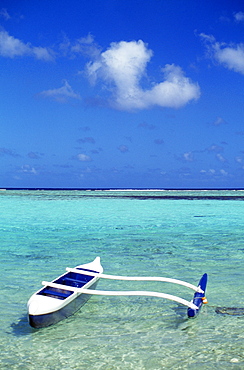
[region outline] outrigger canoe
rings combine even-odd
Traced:
[[[90,297],[88,294],[82,294],[81,288],[87,289],[91,288],[95,289],[99,279],[99,275],[103,272],[99,256],[93,262],[75,267],[75,272],[69,271],[50,282],[43,282],[44,287],[39,290],[34,294],[30,298],[27,305],[29,321],[30,325],[35,328],[40,328],[52,325],[70,316],[80,309],[81,306],[85,304]],[[96,276],[90,276],[86,274],[91,271]]]
[[[205,295],[207,280],[207,274],[203,274],[198,286],[176,279],[161,277],[135,277],[108,275],[103,274],[103,268],[100,262],[100,257],[97,257],[94,261],[86,264],[80,265],[74,268],[66,268],[66,273],[62,275],[50,282],[42,281],[43,287],[30,297],[27,305],[29,321],[30,325],[35,328],[40,328],[52,325],[70,316],[74,313],[79,310],[82,305],[86,303],[89,298],[93,295],[120,296],[149,296],[162,298],[174,301],[182,304],[188,307],[187,313],[189,317],[195,317],[198,313],[203,303],[207,303]],[[190,302],[182,298],[172,295],[158,292],[142,291],[107,291],[95,290],[97,284],[100,278],[114,280],[141,281],[157,281],[173,283],[187,287],[195,291],[194,297]]]

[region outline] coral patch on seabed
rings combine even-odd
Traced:
[[[244,308],[232,307],[217,307],[215,311],[216,313],[221,314],[226,314],[236,316],[244,315]]]

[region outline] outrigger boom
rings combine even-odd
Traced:
[[[92,295],[118,296],[149,296],[163,298],[170,300],[175,301],[184,305],[194,310],[198,310],[198,306],[197,306],[191,302],[189,302],[186,300],[179,297],[173,295],[156,292],[146,291],[108,291],[94,290],[82,288],[69,287],[65,287],[66,290],[69,290],[76,293],[80,293]],[[45,281],[44,282],[43,280],[42,285],[47,286],[58,289],[63,289],[63,285]]]
[[[161,277],[135,277],[121,276],[102,274],[98,274],[86,271],[84,273],[89,276],[94,276],[94,277],[99,275],[99,278],[115,280],[137,281],[154,281],[167,282],[185,286],[195,291],[200,293],[204,293],[204,291],[199,287],[201,286],[196,286],[186,282],[176,279]],[[66,268],[66,272],[71,272],[80,273],[80,270],[71,268]]]
[[[194,303],[173,295],[158,292],[144,291],[110,291],[94,290],[82,288],[68,287],[66,285],[66,289],[76,292],[92,295],[117,296],[148,296],[162,298],[174,301],[182,304],[193,310],[196,314],[200,307]],[[176,284],[184,286],[189,288],[193,290],[201,296],[204,297],[204,290],[202,290],[200,285],[196,286],[181,280],[171,278],[161,277],[135,277],[110,275],[101,273],[96,273],[78,268],[80,269],[66,267],[66,271],[81,274],[81,273],[89,276],[96,277],[113,280],[136,281],[150,281],[167,282]],[[43,281],[42,285],[48,286],[59,289],[63,289],[63,285],[58,284],[50,282]]]
[[[103,274],[103,268],[100,262],[100,257],[97,257],[95,260],[89,263],[77,266],[74,268],[66,268],[66,272],[50,282],[45,281],[41,282],[44,286],[31,296],[27,304],[29,321],[30,325],[36,328],[42,328],[56,323],[71,315],[75,312],[88,300],[91,295],[118,296],[143,296],[163,298],[176,302],[188,307],[187,312],[188,317],[195,317],[198,313],[203,303],[207,303],[205,296],[207,281],[207,274],[204,274],[200,280],[198,286],[186,282],[181,280],[163,277],[153,277],[123,276],[109,275]],[[152,291],[113,291],[95,290],[97,284],[100,278],[105,279],[131,281],[147,281],[166,282],[180,285],[191,289],[195,292],[192,300],[188,301],[182,298],[169,294]]]

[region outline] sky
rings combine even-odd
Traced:
[[[80,0],[0,0],[0,188],[138,188],[175,189],[244,188],[244,0],[92,0],[88,1]]]

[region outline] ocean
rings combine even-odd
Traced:
[[[179,191],[141,190],[1,190],[0,195],[0,277],[1,283],[0,314],[0,369],[51,370],[74,369],[118,370],[197,369],[244,369],[244,292],[243,288],[244,264],[244,190]],[[198,316],[192,320],[187,318],[187,308],[175,302],[155,297],[124,297],[93,296],[77,313],[55,325],[41,329],[32,329],[28,323],[26,305],[31,295],[40,288],[43,280],[49,281],[65,272],[65,268],[74,266],[92,261],[96,256],[100,256],[105,274],[136,276],[161,276],[183,280],[196,285],[204,272],[208,274],[207,298],[209,303],[203,306]],[[188,288],[169,283],[112,281],[101,279],[96,289],[105,290],[146,290],[172,294],[188,300],[192,299],[194,292]],[[218,307],[233,308],[224,314],[215,312]]]

